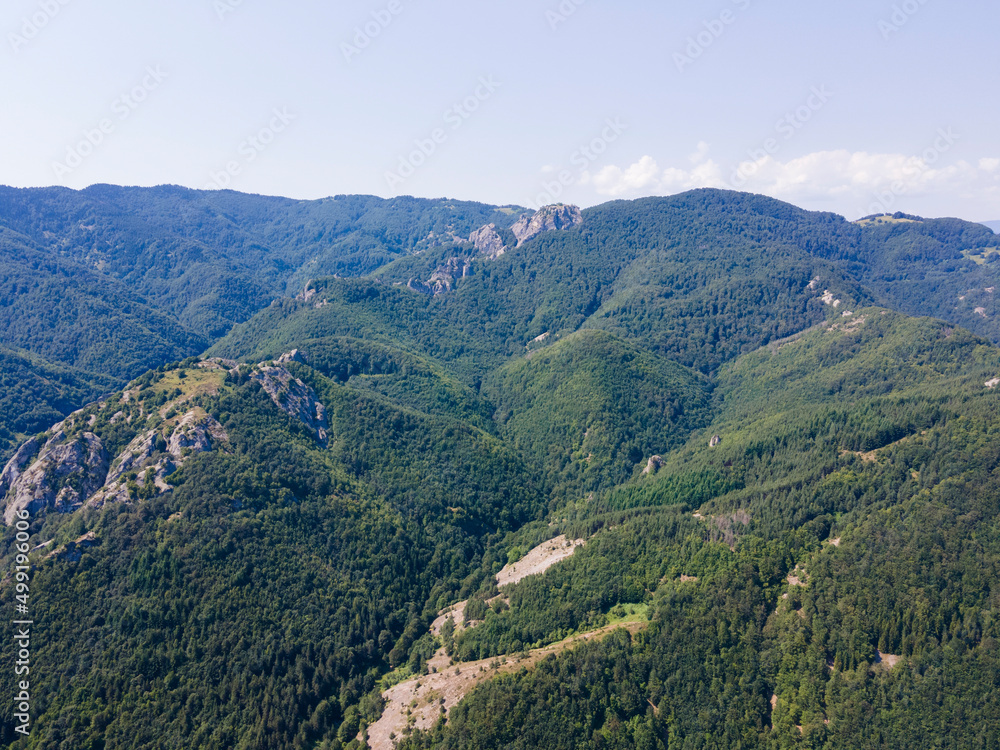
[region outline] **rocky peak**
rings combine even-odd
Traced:
[[[260,384],[272,400],[282,411],[305,424],[315,435],[318,442],[322,445],[326,445],[328,436],[328,425],[325,408],[318,399],[314,391],[302,381],[292,375],[285,367],[272,363],[272,365],[259,365],[250,376]]]
[[[283,354],[276,360],[277,364],[282,365],[292,362],[305,363],[306,361],[306,357],[304,353],[297,349],[294,349],[289,352]]]
[[[492,223],[482,227],[471,234],[469,240],[474,246],[477,255],[488,260],[492,260],[505,254],[508,249],[496,229],[496,225]]]
[[[533,215],[522,215],[511,229],[518,241],[518,247],[545,232],[569,229],[582,223],[583,219],[580,209],[575,206],[559,204],[542,207]]]

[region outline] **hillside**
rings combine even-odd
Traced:
[[[488,222],[511,226],[521,211],[466,202],[343,196],[317,201],[303,201],[221,192],[195,191],[176,187],[132,188],[98,185],[79,192],[60,188],[22,190],[0,187],[0,344],[78,371],[81,378],[108,383],[105,393],[150,369],[200,352],[237,324],[284,295],[294,296],[316,275],[362,275],[396,258],[468,237],[473,230]],[[64,416],[96,395],[88,391],[85,398],[41,397],[26,410],[53,410]],[[21,432],[8,418],[0,414],[0,431]],[[0,461],[10,456],[0,443]]]
[[[583,223],[563,231],[549,231],[494,258],[473,258],[450,292],[429,296],[408,288],[409,279],[430,279],[445,259],[440,255],[407,259],[405,269],[390,263],[370,281],[316,280],[309,301],[285,301],[235,329],[212,350],[226,357],[271,356],[316,331],[335,330],[338,334],[400,340],[453,364],[472,381],[543,336],[557,339],[581,328],[597,328],[650,347],[669,358],[709,374],[730,359],[815,325],[835,306],[838,313],[869,302],[886,305],[910,314],[940,316],[996,341],[1000,339],[995,299],[997,270],[973,259],[995,245],[995,237],[983,226],[955,220],[917,221],[873,227],[850,223],[835,215],[810,213],[765,197],[702,189],[669,198],[610,203],[583,211]]]

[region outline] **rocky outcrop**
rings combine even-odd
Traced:
[[[6,497],[7,493],[23,472],[31,460],[38,452],[39,448],[42,444],[39,438],[35,437],[22,444],[0,474],[0,498]]]
[[[251,377],[258,382],[282,411],[305,424],[313,433],[320,444],[326,446],[328,437],[328,425],[325,407],[319,401],[313,390],[283,367],[273,364],[260,366],[254,370]]]
[[[144,487],[152,485],[152,490],[143,490],[157,496],[171,490],[166,478],[181,467],[193,455],[210,451],[224,449],[230,440],[225,430],[214,418],[194,409],[185,414],[165,435],[158,430],[151,430],[135,438],[112,463],[103,487],[87,500],[87,505],[95,509],[112,502],[128,503],[136,499],[130,486],[129,477],[135,476],[134,484]]]
[[[469,241],[473,244],[477,256],[490,260],[496,259],[507,252],[507,247],[500,235],[496,230],[496,225],[491,223],[473,232],[470,236]]]
[[[56,557],[71,562],[79,562],[82,558],[82,552],[99,544],[97,537],[95,532],[91,531],[48,554],[45,559]]]
[[[0,488],[7,487],[2,502],[4,523],[10,525],[18,512],[26,509],[33,515],[41,511],[71,512],[82,506],[86,500],[104,484],[109,466],[108,456],[100,439],[90,431],[71,437],[58,428],[48,440],[28,468],[24,469],[24,458],[32,452],[26,443],[4,469],[3,476],[8,478],[6,484],[0,481]],[[17,469],[17,462],[21,462],[21,469]]]
[[[518,241],[518,247],[537,236],[549,231],[556,231],[569,229],[582,223],[583,219],[580,209],[575,206],[559,204],[541,208],[532,216],[524,215],[513,225],[512,230]]]
[[[294,349],[289,352],[283,354],[276,360],[277,364],[284,365],[293,362],[306,363],[306,357],[304,353],[297,349]]]
[[[662,457],[663,456],[655,455],[649,459],[645,468],[642,473],[645,475],[654,474],[666,464]]]
[[[463,257],[457,256],[448,259],[433,272],[430,278],[426,281],[411,278],[407,284],[408,288],[419,293],[435,296],[452,290],[457,279],[462,278],[469,275],[472,259]]]
[[[61,423],[39,451],[40,439],[35,437],[22,445],[0,476],[0,506],[5,524],[9,525],[19,511],[26,509],[33,515],[44,511],[71,512],[83,507],[101,507],[110,502],[131,502],[137,500],[137,484],[143,497],[157,496],[171,489],[166,479],[193,454],[226,447],[228,436],[218,422],[200,410],[192,410],[179,419],[168,422],[168,427],[143,432],[134,438],[118,456],[111,461],[100,438],[88,431],[68,436]]]
[[[200,415],[195,410],[186,414],[175,427],[166,443],[168,452],[180,463],[191,454],[211,451],[222,443],[228,441],[228,436],[219,422],[207,415]]]
[[[87,505],[91,507],[101,507],[110,502],[131,502],[137,499],[130,485],[142,487],[146,497],[160,495],[172,489],[165,478],[173,473],[185,463],[187,459],[196,454],[224,448],[228,442],[228,436],[222,426],[213,418],[197,410],[191,410],[164,433],[159,430],[151,430],[136,437],[112,463],[103,487],[87,499]]]
[[[434,296],[451,291],[458,279],[469,276],[473,260],[481,258],[485,260],[493,260],[505,254],[508,249],[493,223],[482,227],[471,234],[468,240],[473,246],[475,254],[471,256],[467,255],[457,255],[447,258],[431,275],[429,279],[410,278],[406,285],[410,290],[423,294]]]

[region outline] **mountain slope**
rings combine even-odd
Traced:
[[[432,246],[423,222],[450,212],[447,202],[388,204],[372,199],[335,199],[370,240],[384,223],[386,244],[410,250],[354,259],[380,268],[367,278],[319,277],[240,323],[209,352],[230,359],[188,359],[148,371],[119,393],[19,349],[9,353],[16,377],[37,381],[39,406],[101,388],[101,399],[56,424],[19,429],[26,439],[0,476],[0,507],[8,524],[21,509],[29,512],[31,583],[34,733],[16,748],[351,748],[383,711],[383,691],[436,669],[467,670],[469,660],[508,660],[434,728],[400,735],[401,747],[716,748],[996,747],[1000,717],[998,641],[1000,355],[990,306],[968,312],[977,333],[956,326],[965,292],[992,288],[989,230],[962,222],[899,217],[855,224],[755,196],[698,190],[672,198],[607,204],[515,246],[509,214],[480,240]],[[258,204],[264,216],[236,255],[251,258],[264,227],[308,226],[291,202],[259,203],[237,194],[193,196],[99,188],[92,195],[139,216],[161,201],[193,224],[226,205],[230,216]],[[537,545],[554,540],[575,553],[539,574],[498,588],[497,574]],[[83,242],[64,257],[26,230],[6,237],[67,276],[82,272]],[[146,258],[136,247],[95,253],[122,266],[83,290],[96,298],[129,285],[124,258]],[[569,639],[580,645],[514,670],[519,653]],[[0,535],[0,558],[10,571],[16,563],[16,532],[7,524]],[[889,300],[948,319],[916,318],[874,304]],[[441,625],[443,608],[463,602],[465,618],[451,630]],[[214,249],[204,255],[222,278],[253,279],[219,261]],[[5,706],[0,742],[14,744],[10,705]],[[0,581],[0,606],[14,604],[15,580]],[[443,265],[460,272],[428,284]],[[162,311],[145,301],[129,314]]]
[[[177,747],[297,747],[336,729],[346,711],[371,690],[379,673],[421,657],[417,640],[442,602],[480,583],[469,563],[479,564],[490,540],[535,518],[544,504],[515,452],[471,424],[394,405],[383,396],[337,384],[303,364],[288,364],[306,381],[296,381],[280,362],[229,371],[220,362],[190,363],[146,375],[128,389],[74,415],[31,448],[13,485],[0,484],[6,502],[30,510],[41,547],[32,555],[37,569],[31,584],[38,640],[33,656],[53,668],[34,677],[36,694],[44,696],[32,740],[41,748],[68,737],[76,747],[141,747],[164,742]],[[324,406],[322,435],[305,418],[301,398],[317,398]],[[55,450],[82,441],[99,447],[104,460]],[[3,559],[11,561],[13,537],[4,537]],[[13,742],[13,723],[5,721],[3,742]],[[77,493],[75,506],[65,507],[67,487]]]
[[[22,236],[41,252],[71,260],[120,282],[207,339],[218,337],[280,295],[297,292],[313,276],[365,274],[394,258],[450,240],[454,233],[466,240],[473,229],[492,221],[514,223],[518,211],[503,212],[483,204],[401,198],[390,201],[364,196],[342,196],[316,201],[299,201],[235,193],[197,191],[171,186],[135,189],[98,184],[80,192],[59,188],[24,190],[0,188],[0,225]]]
[[[735,362],[719,384],[719,413],[710,430],[723,438],[715,448],[699,437],[671,456],[659,474],[616,489],[575,510],[576,521],[560,527],[572,536],[595,534],[583,549],[544,575],[505,590],[510,609],[487,612],[484,624],[461,633],[452,652],[460,659],[488,658],[598,627],[624,605],[648,603],[652,620],[646,632],[590,644],[528,671],[491,681],[474,691],[443,726],[402,740],[402,748],[561,747],[798,747],[851,748],[873,746],[995,747],[1000,708],[996,581],[1000,579],[1000,454],[993,445],[1000,395],[983,380],[1000,370],[1000,350],[934,320],[914,320],[869,308],[860,327],[817,330],[773,353],[767,350]],[[708,472],[726,479],[693,500],[686,477]],[[786,383],[787,398],[768,384]]]
[[[627,480],[645,460],[678,445],[691,430],[706,426],[709,413],[709,383],[680,365],[635,347],[602,331],[584,330],[498,369],[486,382],[483,394],[496,405],[496,420],[502,432],[524,455],[531,456],[549,480],[548,490],[556,497],[573,497]]]
[[[213,350],[235,358],[280,350],[292,341],[328,327],[344,335],[401,339],[461,368],[472,380],[547,333],[555,338],[583,328],[598,328],[654,349],[686,365],[710,374],[728,360],[821,322],[833,305],[839,313],[861,304],[890,304],[911,314],[938,315],[1000,341],[991,290],[996,288],[996,270],[970,258],[995,244],[995,236],[982,226],[954,220],[900,223],[887,228],[853,224],[831,214],[810,213],[767,198],[704,189],[668,198],[604,204],[583,212],[583,223],[567,230],[547,232],[497,257],[474,259],[453,290],[427,300],[405,288],[409,278],[430,278],[443,258],[409,259],[405,267],[386,266],[372,283],[324,279],[311,283],[315,293],[308,303],[287,303],[236,329]]]
[[[152,368],[198,353],[231,328],[284,294],[295,295],[313,276],[331,274],[350,276],[368,272],[394,259],[469,237],[472,231],[491,221],[509,227],[520,212],[467,202],[401,198],[390,201],[364,196],[340,196],[319,201],[299,201],[226,192],[203,192],[174,187],[132,188],[98,185],[79,192],[60,188],[22,190],[0,187],[0,344],[64,366],[77,368],[82,379],[110,383],[105,392]],[[42,395],[37,407],[64,416],[97,394],[80,392],[80,399]],[[21,432],[13,420],[0,414],[0,432]],[[0,461],[9,456],[6,446],[0,448]]]

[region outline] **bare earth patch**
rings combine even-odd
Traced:
[[[465,628],[464,623],[464,611],[468,601],[462,601],[443,610],[437,619],[435,619],[431,626],[430,631],[432,635],[437,636],[441,634],[444,625],[448,619],[453,619],[455,626],[455,632],[456,634]]]
[[[633,622],[608,626],[594,631],[569,638],[559,643],[533,650],[527,656],[510,656],[445,666],[449,661],[442,648],[429,663],[428,666],[439,668],[437,673],[426,675],[403,682],[384,692],[386,707],[379,721],[368,728],[368,745],[373,750],[392,750],[395,740],[390,735],[398,739],[408,725],[425,730],[430,729],[440,717],[460,702],[467,693],[484,680],[518,671],[522,668],[531,668],[550,655],[561,653],[584,641],[603,638],[618,628],[624,628],[633,634],[647,626],[646,622]]]
[[[569,540],[565,535],[561,535],[533,549],[517,562],[506,566],[497,574],[497,583],[498,587],[514,584],[529,576],[540,574],[555,564],[573,555],[577,547],[585,545],[583,540]]]
[[[805,570],[801,566],[797,566],[787,577],[787,579],[789,586],[805,586],[808,582],[808,577]]]
[[[877,663],[883,664],[889,670],[893,669],[902,659],[902,657],[898,655],[885,654],[879,651]]]

